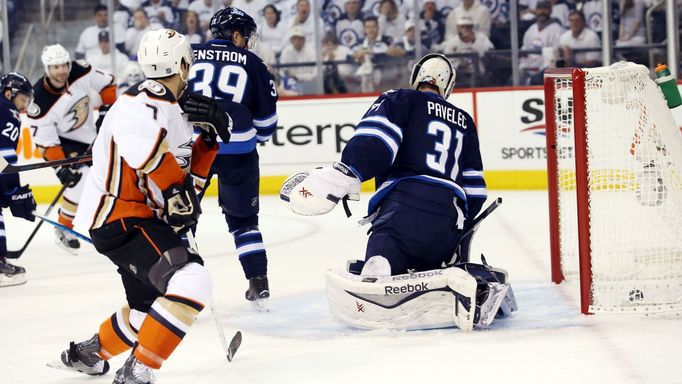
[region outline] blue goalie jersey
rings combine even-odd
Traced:
[[[191,68],[188,90],[221,100],[221,107],[233,118],[233,128],[230,144],[220,143],[220,154],[244,154],[255,150],[257,142],[265,142],[273,135],[277,124],[276,102],[278,98],[275,83],[262,60],[252,52],[237,47],[225,40],[212,40],[204,44],[193,44],[194,62]]]
[[[21,127],[20,115],[13,103],[9,101],[4,97],[0,97],[0,154],[8,163],[13,164],[18,160],[16,150]],[[0,191],[6,194],[10,193],[20,186],[20,179],[18,174],[0,174]]]
[[[476,128],[471,116],[434,93],[401,89],[384,92],[374,103],[356,126],[356,131],[342,152],[342,162],[350,166],[362,181],[376,177],[377,191],[369,203],[369,214],[373,213],[385,198],[408,184],[417,186],[417,195],[426,200],[432,201],[453,202],[459,229],[463,226],[464,221],[473,218],[480,210],[487,196]]]

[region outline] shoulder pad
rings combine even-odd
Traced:
[[[68,81],[70,84],[74,82],[80,78],[88,74],[93,68],[86,62],[82,60],[78,60],[76,61],[72,61],[71,70],[69,74]]]
[[[53,93],[47,90],[45,86],[45,78],[43,75],[34,86],[34,98],[33,102],[29,107],[27,113],[28,117],[35,119],[44,117],[52,107],[59,99],[61,95]]]
[[[141,93],[146,93],[150,97],[164,100],[170,102],[177,102],[171,91],[161,83],[152,79],[148,79],[137,83],[128,88],[128,89],[124,94],[132,96],[136,96]]]

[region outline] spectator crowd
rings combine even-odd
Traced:
[[[117,78],[128,82],[127,75],[139,76],[134,61],[141,37],[146,31],[161,28],[174,28],[189,36],[192,44],[211,40],[209,25],[211,16],[221,7],[232,6],[241,9],[253,17],[259,27],[259,43],[254,50],[267,64],[278,81],[280,92],[284,94],[315,93],[321,75],[326,93],[376,91],[404,85],[418,47],[421,52],[441,52],[451,57],[457,68],[459,83],[475,80],[477,85],[511,85],[509,0],[419,0],[415,15],[414,0],[316,0],[263,0],[117,0],[114,18],[115,47],[110,46],[107,8],[101,4],[95,8],[94,24],[82,32],[76,52],[76,58],[83,58],[105,70],[111,70],[112,54],[116,63]],[[601,64],[602,0],[519,0],[520,71],[522,84],[541,84],[544,69],[556,66],[596,66]],[[653,0],[612,0],[613,40],[616,46],[638,46],[648,43],[645,31],[645,12]],[[318,58],[324,62],[320,69],[316,64]],[[637,55],[625,58],[636,61]],[[315,44],[319,33],[320,45]]]

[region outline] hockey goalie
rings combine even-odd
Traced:
[[[291,176],[282,187],[281,196],[295,213],[302,215],[320,215],[331,211],[339,201],[358,200],[361,182],[375,177],[379,188],[369,202],[369,214],[365,220],[371,227],[364,261],[350,262],[346,270],[329,270],[326,275],[328,300],[331,313],[341,321],[360,328],[416,329],[456,326],[465,331],[490,325],[497,316],[505,316],[516,309],[516,303],[505,272],[487,265],[468,262],[468,251],[472,230],[465,234],[485,201],[487,196],[475,123],[467,113],[446,101],[455,83],[455,71],[449,60],[441,54],[427,54],[412,69],[409,89],[390,90],[382,94],[370,107],[358,124],[354,135],[343,150],[341,162]]]

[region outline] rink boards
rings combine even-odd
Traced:
[[[448,100],[470,113],[477,123],[486,180],[491,189],[543,189],[547,186],[544,108],[544,96],[542,87],[500,87],[456,90]],[[261,162],[261,192],[266,193],[276,193],[284,179],[292,173],[337,161],[344,146],[353,134],[355,125],[378,95],[351,95],[342,96],[296,97],[282,98],[278,103],[279,124],[270,142],[260,145],[259,150]],[[24,182],[31,183],[38,202],[49,202],[59,189],[57,179],[51,170],[31,171],[23,176]],[[40,157],[35,150],[27,124],[23,129],[18,150],[20,163],[39,161]],[[682,130],[682,106],[672,111]],[[373,183],[366,183],[365,190],[373,190]],[[209,194],[216,194],[215,183],[209,190]]]

